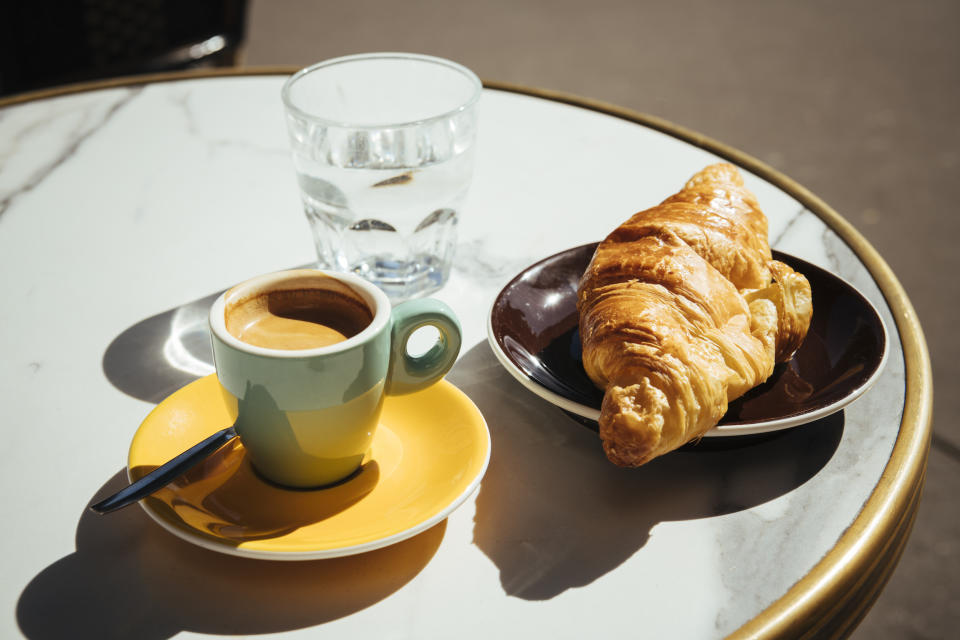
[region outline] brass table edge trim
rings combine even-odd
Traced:
[[[38,100],[64,96],[83,92],[194,79],[229,77],[243,77],[259,75],[290,75],[301,68],[287,65],[274,65],[272,66],[259,66],[220,68],[203,68],[179,71],[161,72],[95,80],[74,83],[15,94],[0,98],[0,108]]]
[[[847,587],[842,596],[834,602],[827,601],[821,606],[817,616],[807,618],[798,635],[804,638],[843,638],[850,634],[857,625],[867,614],[891,576],[905,547],[916,518],[922,493],[923,479],[912,493],[904,514],[890,534],[878,550],[878,554],[862,572],[852,577],[844,576],[844,582]]]
[[[725,158],[784,190],[820,218],[845,241],[868,269],[891,309],[900,335],[906,373],[905,405],[900,428],[893,450],[878,483],[849,527],[818,563],[783,595],[732,634],[731,638],[797,637],[803,635],[812,626],[816,613],[840,599],[850,599],[849,589],[877,555],[898,532],[904,519],[908,519],[907,534],[915,516],[910,499],[922,484],[931,434],[932,404],[932,370],[925,338],[914,308],[894,273],[879,254],[849,222],[806,188],[758,159],[713,139],[658,117],[600,101],[562,92],[485,80],[485,88],[536,97],[591,110],[646,126]],[[188,79],[261,75],[289,75],[301,67],[280,66],[223,68],[168,72],[79,83],[0,98],[0,108],[37,100],[88,91]],[[886,566],[891,574],[899,557],[897,552]],[[866,602],[859,618],[865,615],[871,602]]]
[[[877,600],[893,573],[905,549],[917,517],[921,498],[923,481],[921,485],[900,530],[896,533],[896,537],[890,551],[883,562],[879,562],[876,570],[871,574],[861,590],[856,596],[850,599],[855,601],[851,604],[852,610],[847,618],[831,637],[842,638],[848,636],[864,618]]]
[[[503,83],[487,82],[487,87],[556,101],[600,112],[649,127],[725,158],[784,190],[820,218],[846,242],[867,268],[890,307],[900,335],[906,373],[905,406],[897,439],[880,479],[854,520],[837,542],[810,571],[763,611],[731,634],[730,638],[776,638],[801,636],[814,621],[816,613],[845,596],[850,597],[849,587],[873,561],[877,552],[897,533],[903,518],[908,517],[912,495],[922,483],[931,434],[932,406],[932,369],[924,335],[913,306],[892,270],[874,248],[849,222],[817,196],[785,175],[746,153],[660,118],[600,101],[549,90],[535,89]],[[899,553],[888,559],[894,564],[899,558]]]

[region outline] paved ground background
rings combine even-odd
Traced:
[[[899,566],[877,603],[853,636],[860,639],[950,638],[960,629],[960,521],[955,500],[960,483],[960,392],[960,333],[954,328],[960,304],[960,253],[954,249],[960,233],[960,125],[960,4],[952,0],[927,0],[913,3],[859,0],[829,1],[698,0],[648,1],[490,0],[486,2],[354,0],[350,2],[291,0],[251,0],[243,62],[250,65],[285,64],[304,65],[330,57],[368,51],[409,51],[449,57],[471,67],[482,77],[584,95],[662,117],[750,153],[807,186],[858,227],[890,264],[909,294],[925,330],[933,362],[936,394],[933,443],[924,498],[915,528]]]

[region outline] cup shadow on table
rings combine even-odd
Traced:
[[[412,538],[389,547],[354,556],[302,562],[267,561],[225,555],[194,546],[161,529],[140,508],[133,506],[102,517],[85,510],[78,523],[75,552],[48,566],[25,587],[15,610],[20,629],[26,637],[38,639],[73,637],[162,639],[184,631],[224,635],[242,635],[278,632],[313,626],[355,613],[384,599],[415,577],[432,558],[444,537],[446,521]],[[120,470],[97,492],[90,505],[126,485],[126,473]]]
[[[636,469],[618,469],[605,459],[597,435],[525,389],[503,369],[484,340],[463,354],[447,378],[470,396],[484,415],[492,436],[492,458],[476,499],[474,543],[499,569],[502,588],[508,595],[529,600],[548,600],[571,588],[588,585],[624,562],[643,548],[656,524],[725,515],[760,505],[802,486],[825,466],[838,447],[845,426],[842,412],[803,426],[763,436],[701,441]],[[207,311],[219,292],[143,320],[124,331],[110,344],[103,358],[103,372],[115,387],[131,396],[155,403],[194,379],[213,372],[207,326]],[[192,548],[153,527],[141,535],[163,535],[178,549],[156,555],[218,555]],[[208,614],[199,610],[189,628],[199,628]],[[69,559],[51,566],[28,587],[25,598],[45,574]],[[207,562],[245,561],[225,556]],[[213,579],[214,572],[193,584]],[[319,615],[313,625],[330,617]],[[224,621],[226,614],[211,619]]]
[[[430,562],[445,534],[446,520],[419,535],[389,547],[349,557],[291,562],[250,559],[213,552],[187,543],[160,528],[140,508],[133,506],[101,517],[85,509],[77,526],[75,552],[51,564],[31,580],[20,596],[16,611],[20,631],[29,638],[89,637],[158,639],[171,637],[182,631],[228,635],[272,633],[313,626],[355,613],[382,600],[410,581]],[[206,314],[220,292],[140,321],[116,337],[107,348],[102,361],[104,375],[121,392],[156,404],[175,390],[213,371]],[[318,500],[308,492],[292,492],[287,503],[270,502],[256,520],[236,529],[237,543],[287,533],[283,520],[292,509],[311,522],[338,510],[359,496],[340,496],[342,501]],[[252,485],[264,490],[262,482],[254,481],[248,462],[238,458],[235,472],[217,490],[216,510],[210,513],[230,525],[231,504]],[[126,472],[121,469],[91,499],[87,507],[126,486]],[[376,482],[376,466],[366,469],[367,484]],[[235,451],[229,444],[214,455],[233,456]]]
[[[486,418],[492,439],[491,460],[476,500],[474,542],[499,569],[502,588],[508,595],[528,600],[546,600],[599,579],[642,549],[658,524],[727,515],[768,502],[803,485],[823,468],[837,449],[844,430],[843,412],[806,425],[768,435],[718,439],[707,438],[635,469],[619,469],[606,460],[597,435],[522,387],[503,369],[485,341],[463,354],[448,378],[472,398]]]

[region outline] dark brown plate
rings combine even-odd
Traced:
[[[805,275],[811,284],[814,312],[807,337],[790,362],[779,364],[768,381],[731,403],[725,416],[707,436],[729,436],[768,432],[803,424],[835,413],[864,393],[877,379],[887,355],[887,334],[877,311],[854,287],[827,271],[795,257],[775,251],[773,256]],[[576,302],[578,281],[593,255],[597,242],[564,251],[534,264],[516,276],[495,298],[488,323],[488,339],[495,354],[508,371],[531,391],[567,411],[590,420],[598,420],[603,393],[588,378],[582,365]]]

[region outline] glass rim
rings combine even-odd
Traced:
[[[280,93],[286,110],[302,119],[312,122],[345,129],[371,130],[382,129],[396,129],[422,125],[448,119],[473,107],[482,95],[483,84],[476,74],[464,65],[447,59],[429,55],[399,52],[375,52],[343,56],[318,62],[299,70],[286,80]],[[375,59],[410,60],[437,64],[458,72],[473,84],[473,91],[469,99],[455,108],[429,117],[395,123],[373,124],[352,123],[320,116],[306,112],[294,104],[290,97],[291,88],[299,80],[317,70],[340,64],[358,61]]]

